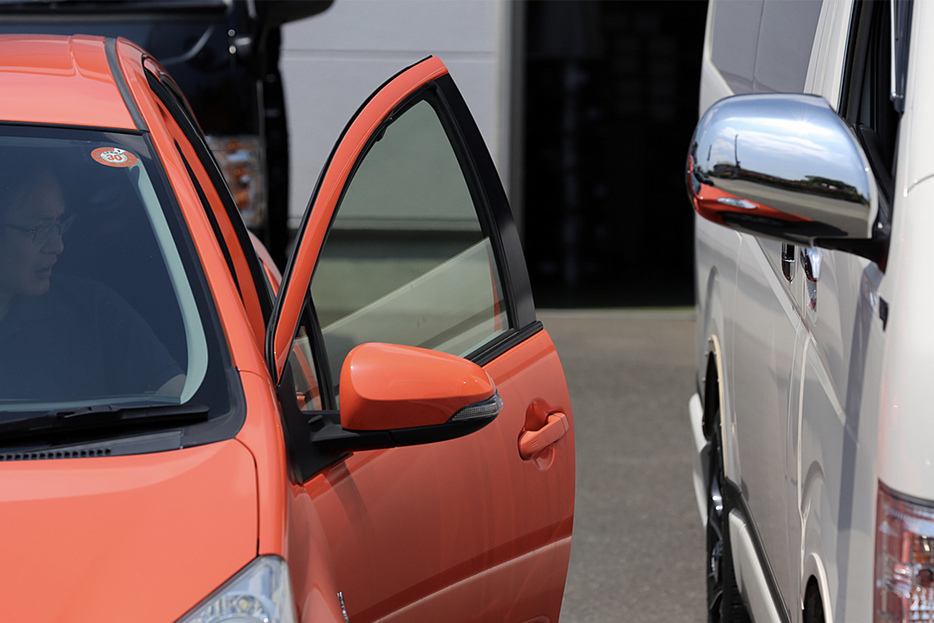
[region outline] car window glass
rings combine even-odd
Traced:
[[[891,99],[891,29],[890,10],[887,2],[860,3],[855,14],[848,57],[847,77],[841,101],[841,113],[856,130],[884,193],[890,194],[892,182],[899,116]]]
[[[469,181],[435,106],[429,100],[421,100],[393,119],[360,161],[340,204],[317,265],[311,289],[334,384],[337,380],[345,355],[357,344],[375,341],[417,346],[465,356],[508,329],[499,269]]]
[[[305,411],[321,411],[324,407],[318,379],[319,377],[313,354],[312,338],[304,326],[300,326],[298,333],[292,344],[289,361],[298,409]]]
[[[805,85],[815,35],[822,7],[822,0],[765,0],[763,7],[755,64],[754,92],[803,92]]]
[[[5,128],[0,133],[0,290],[0,420],[21,417],[14,414],[101,405],[174,404],[203,401],[219,415],[229,410],[223,361],[208,325],[212,323],[198,278],[194,280],[190,247],[179,243],[179,224],[162,179],[141,137],[93,132]]]
[[[741,2],[719,0],[713,6],[713,15],[711,53],[712,62],[736,94],[752,92],[755,72],[756,50],[758,43],[759,28],[763,7],[763,0],[753,0]]]
[[[711,53],[711,60],[736,94],[755,92],[802,92],[805,84],[814,39],[822,6],[821,0],[718,0],[714,5]]]

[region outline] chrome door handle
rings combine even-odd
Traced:
[[[817,248],[808,248],[802,250],[801,256],[804,266],[807,279],[812,282],[818,282],[820,278],[822,261],[822,251]]]
[[[781,260],[782,272],[787,281],[791,282],[793,280],[795,272],[795,264],[796,260],[795,255],[795,246],[785,243],[782,244]]]

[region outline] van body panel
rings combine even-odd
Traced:
[[[895,181],[900,217],[893,220],[891,262],[879,289],[880,297],[888,304],[889,318],[885,332],[885,349],[879,396],[879,417],[877,470],[879,479],[887,485],[907,495],[927,500],[934,499],[934,485],[931,481],[932,451],[923,438],[931,429],[930,406],[934,400],[933,388],[925,371],[934,359],[934,338],[928,313],[932,300],[928,264],[934,257],[930,242],[931,218],[930,202],[934,193],[930,178],[934,172],[934,150],[927,138],[934,127],[929,111],[934,102],[934,85],[924,70],[934,62],[934,49],[926,34],[934,24],[934,11],[928,3],[916,2],[914,7],[911,57],[902,132],[900,136],[899,165]]]
[[[912,4],[910,46],[904,114],[899,115],[892,168],[895,182],[885,192],[891,222],[886,261],[881,264],[842,250],[798,247],[790,256],[796,272],[790,281],[782,273],[782,258],[788,247],[779,241],[735,232],[696,216],[698,397],[689,408],[695,442],[695,487],[702,516],[706,522],[706,471],[703,423],[710,414],[696,412],[705,405],[705,376],[711,356],[723,366],[719,374],[724,476],[735,486],[735,506],[744,534],[730,534],[751,544],[733,556],[746,610],[754,617],[766,599],[782,621],[804,621],[807,595],[816,588],[825,621],[872,621],[876,586],[877,500],[881,483],[923,506],[934,505],[934,453],[929,442],[934,432],[930,409],[934,396],[929,373],[934,366],[934,338],[930,318],[934,295],[930,282],[934,248],[931,244],[934,160],[931,140],[934,87],[927,75],[934,60],[934,44],[927,35],[934,26],[934,6],[917,1]],[[852,53],[854,19],[871,4],[826,0],[821,4],[802,91],[822,96],[844,116],[846,88],[852,88],[848,55]],[[715,12],[729,4],[711,0],[700,92],[700,113],[745,82],[725,78],[714,64],[712,38],[717,36]],[[819,278],[811,281],[804,273],[808,256],[820,258]],[[755,79],[745,86],[755,91]]]
[[[853,0],[825,0],[822,4],[821,12],[809,62],[804,93],[820,93],[834,108],[838,106],[846,55],[849,32],[849,17],[853,12]]]
[[[934,100],[934,83],[928,78],[926,69],[934,60],[934,43],[924,36],[934,19],[929,3],[915,1],[912,17],[911,57],[909,61],[907,80],[911,87],[906,94],[906,102],[903,124],[911,128],[911,132],[902,132],[902,150],[900,156],[903,164],[899,166],[896,182],[900,194],[911,192],[917,184],[934,175],[934,152],[930,143],[926,138],[934,128],[934,121],[928,111]]]
[[[913,188],[903,203],[902,225],[895,230],[906,251],[894,259],[892,268],[899,271],[899,280],[891,291],[890,316],[887,331],[887,352],[879,430],[879,477],[889,486],[920,499],[934,499],[934,451],[927,442],[934,431],[934,418],[928,417],[934,397],[928,373],[934,363],[934,334],[930,329],[930,307],[934,302],[929,284],[930,278],[925,262],[934,260],[934,249],[928,240],[921,240],[917,232],[932,231],[924,228],[934,227],[934,216],[929,208],[934,197],[934,180],[927,179]]]

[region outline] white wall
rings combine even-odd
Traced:
[[[290,226],[297,227],[324,162],[347,121],[373,90],[401,69],[431,54],[444,61],[466,100],[484,136],[505,185],[508,181],[509,145],[511,8],[509,0],[337,0],[324,14],[284,26],[281,62],[289,120],[291,163]]]

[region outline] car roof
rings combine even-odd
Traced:
[[[131,129],[136,128],[121,91],[111,69],[106,42],[103,37],[36,35],[0,35],[0,121]],[[115,65],[119,48],[121,55],[131,48],[125,46],[110,46]]]

